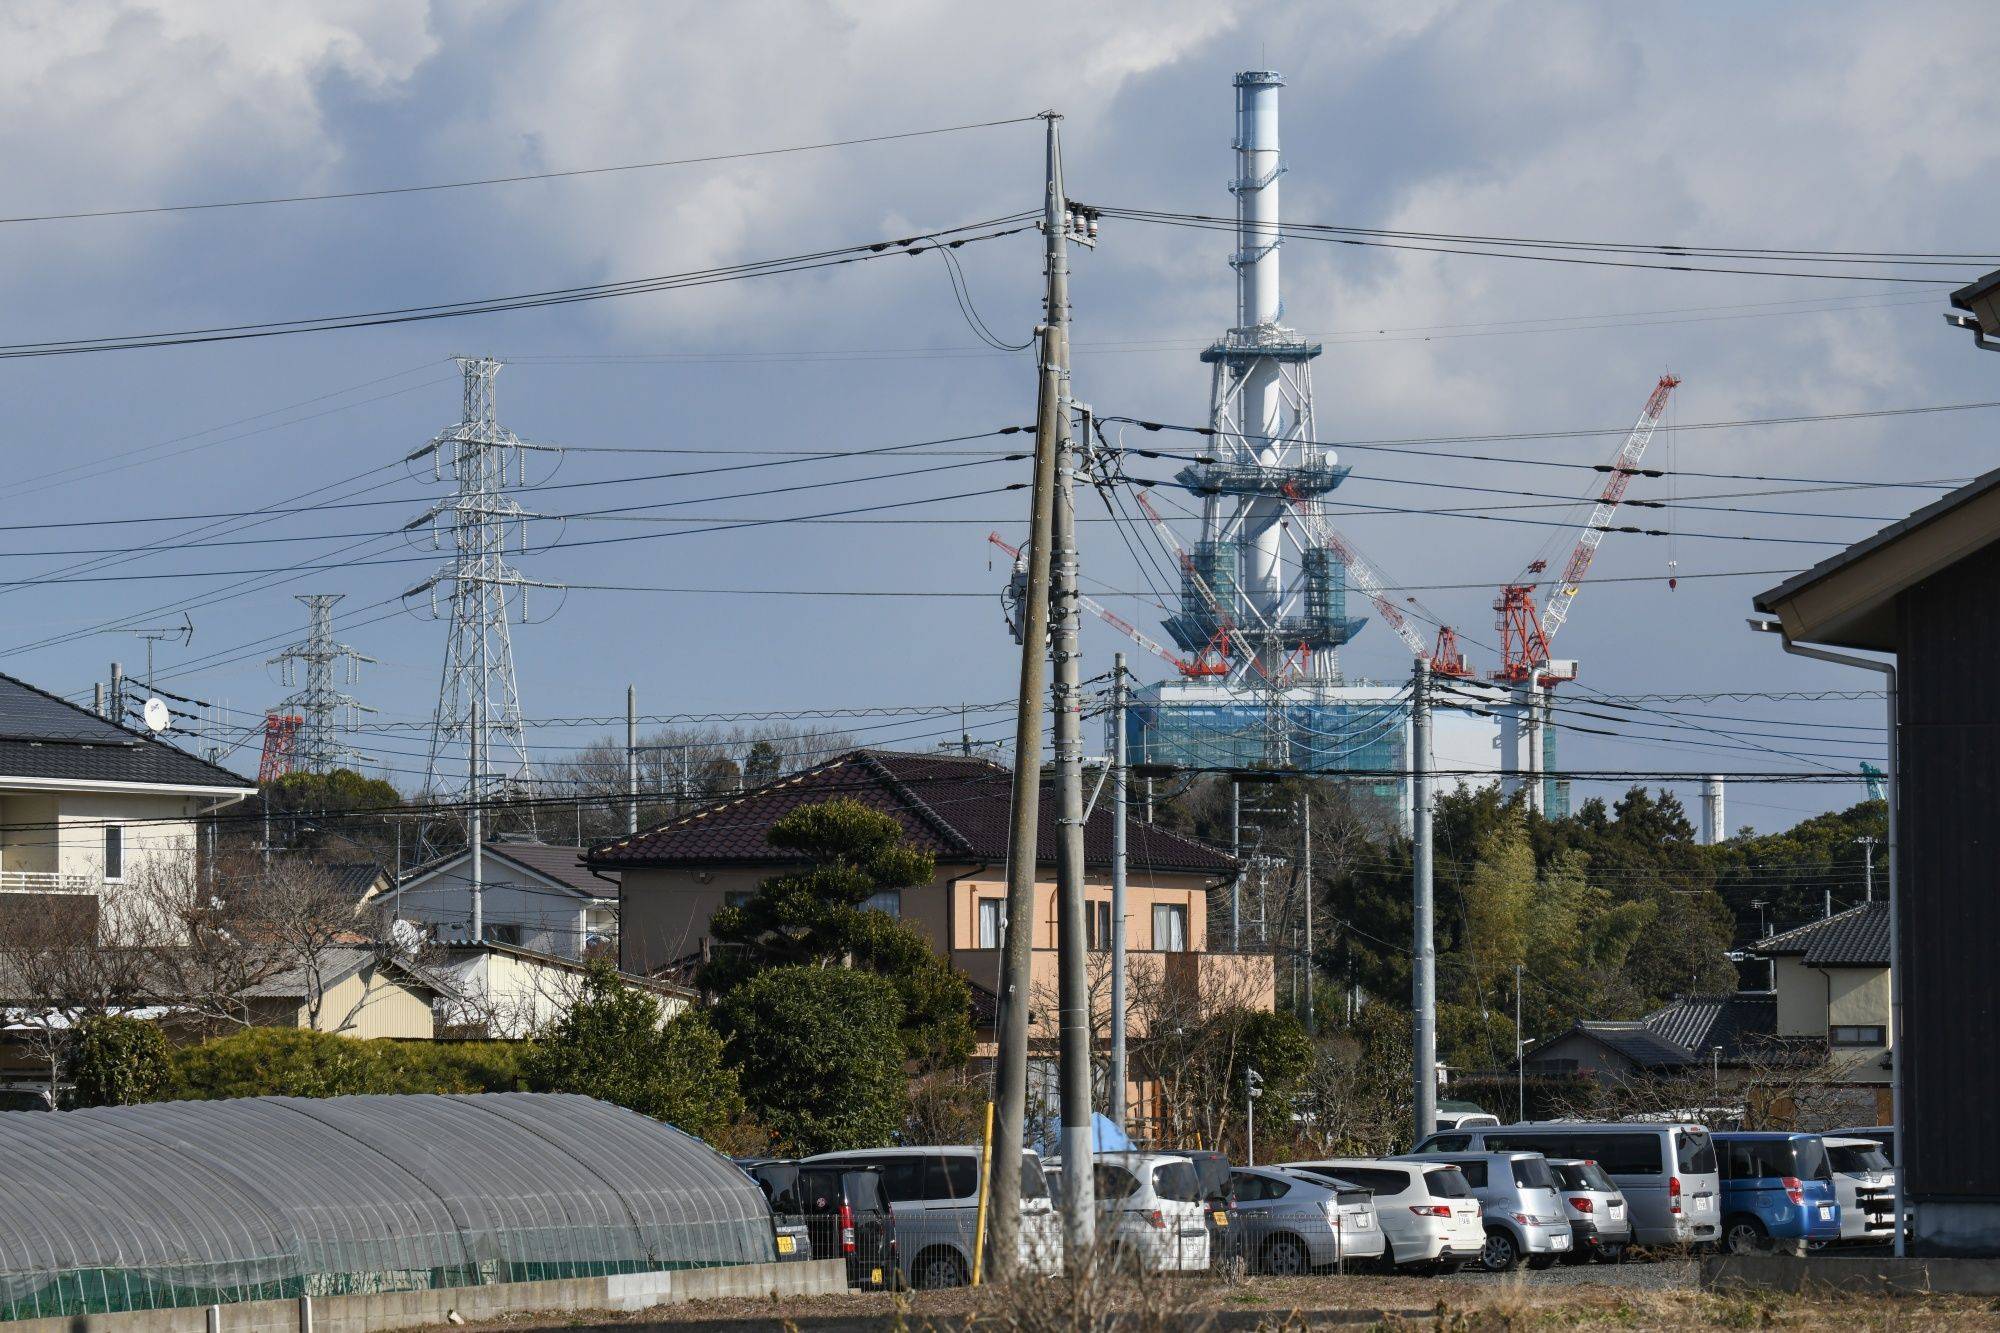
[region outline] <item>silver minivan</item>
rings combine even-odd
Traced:
[[[1534,1151],[1551,1158],[1595,1160],[1626,1196],[1635,1243],[1658,1246],[1716,1242],[1720,1237],[1720,1180],[1714,1145],[1707,1127],[1688,1122],[1533,1122],[1494,1128],[1475,1128],[1431,1135],[1419,1147],[1420,1152]]]
[[[1879,1143],[1872,1138],[1846,1137],[1830,1134],[1822,1136],[1832,1170],[1835,1191],[1841,1210],[1841,1241],[1864,1243],[1892,1240],[1894,1232],[1894,1201],[1895,1171]]]
[[[1511,1271],[1525,1260],[1531,1268],[1548,1268],[1570,1252],[1574,1240],[1567,1213],[1546,1160],[1539,1152],[1421,1153],[1409,1160],[1431,1160],[1458,1167],[1482,1207],[1485,1241],[1477,1260],[1481,1267],[1493,1272]]]
[[[959,1287],[971,1279],[982,1154],[977,1146],[926,1146],[836,1152],[805,1159],[806,1163],[864,1166],[878,1170],[895,1219],[899,1261],[905,1283],[916,1288]],[[1031,1150],[1022,1154],[1020,1256],[1026,1271],[1053,1274],[1061,1269],[1062,1247],[1060,1221],[1050,1197],[1043,1163]]]

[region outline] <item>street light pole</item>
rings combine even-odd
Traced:
[[[1411,752],[1413,821],[1413,1094],[1415,1130],[1412,1148],[1437,1128],[1435,971],[1435,946],[1433,926],[1433,797],[1430,771],[1431,753],[1431,725],[1429,691],[1429,662],[1419,657],[1414,666],[1412,701]]]

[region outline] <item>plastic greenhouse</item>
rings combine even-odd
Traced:
[[[578,1095],[507,1094],[274,1098],[0,1114],[0,1318],[22,1318],[756,1263],[776,1257],[767,1204],[744,1174],[698,1139],[630,1111]]]

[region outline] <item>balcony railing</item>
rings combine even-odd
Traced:
[[[103,889],[103,881],[98,877],[70,873],[12,870],[0,870],[0,892],[80,894],[95,894]]]

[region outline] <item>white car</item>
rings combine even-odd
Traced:
[[[1337,1158],[1283,1164],[1285,1170],[1345,1181],[1372,1191],[1375,1211],[1385,1241],[1384,1266],[1448,1272],[1479,1257],[1485,1242],[1482,1208],[1461,1172],[1446,1164],[1363,1158]]]
[[[1831,1165],[1836,1196],[1841,1208],[1841,1241],[1863,1243],[1893,1240],[1895,1170],[1877,1141],[1871,1138],[1845,1137],[1830,1134],[1822,1137]]]
[[[1210,1264],[1210,1238],[1198,1173],[1189,1158],[1170,1153],[1108,1152],[1094,1156],[1093,1175],[1099,1218],[1099,1240],[1134,1258],[1147,1271],[1204,1271]]]

